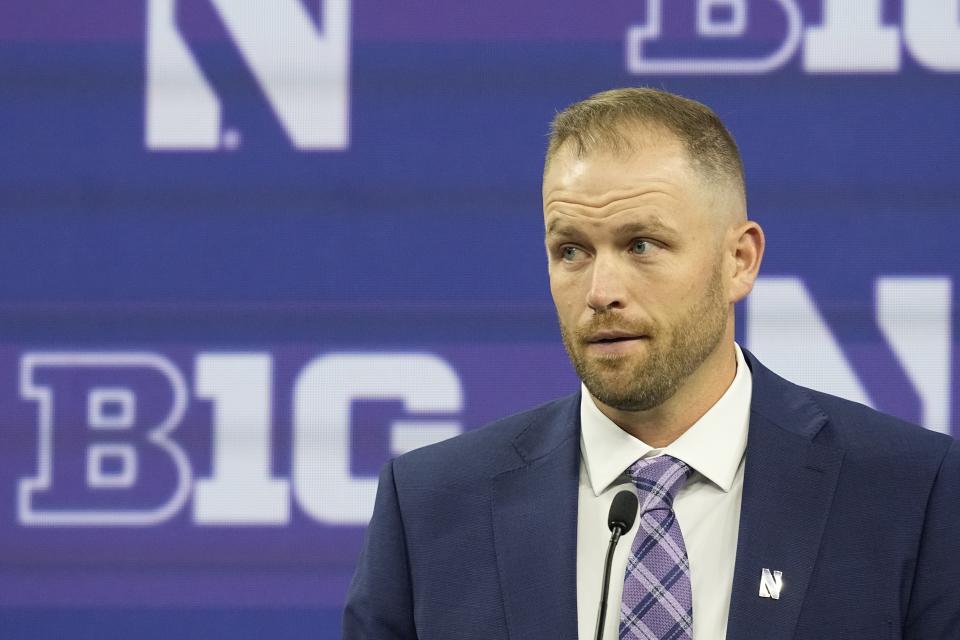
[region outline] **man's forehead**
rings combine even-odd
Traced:
[[[630,217],[646,217],[650,214],[661,213],[668,222],[679,216],[673,223],[682,225],[707,223],[715,226],[718,231],[727,229],[731,225],[747,218],[740,198],[731,197],[723,187],[705,179],[690,163],[686,151],[678,141],[665,141],[664,146],[635,151],[628,155],[605,152],[599,152],[578,156],[573,149],[561,149],[545,175],[542,194],[544,222],[547,227],[556,218],[564,218],[571,214],[585,221],[594,218],[600,221],[630,213]]]
[[[546,160],[546,170],[557,160],[569,160],[584,159],[599,156],[607,156],[622,160],[628,159],[636,153],[655,148],[668,148],[686,153],[686,147],[676,134],[664,126],[654,123],[622,122],[588,129],[577,134],[568,136],[553,152]]]
[[[545,207],[552,200],[570,198],[581,199],[592,206],[602,207],[609,202],[637,191],[657,190],[661,185],[665,188],[688,188],[695,177],[685,151],[678,141],[668,141],[659,146],[649,145],[643,148],[627,152],[599,150],[578,154],[574,148],[565,146],[559,149],[550,163],[544,176],[542,191]]]
[[[579,151],[573,143],[567,141],[556,151],[547,166],[543,179],[544,188],[563,188],[591,186],[600,186],[603,176],[619,177],[628,172],[645,172],[655,167],[690,173],[691,165],[686,149],[678,139],[661,136],[657,138],[652,138],[630,148],[611,149],[601,148]]]

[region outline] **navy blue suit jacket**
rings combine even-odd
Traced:
[[[776,376],[745,351],[754,381],[738,544],[727,635],[729,639],[960,640],[960,448],[957,441],[838,398],[799,387]],[[576,564],[579,451],[579,395],[574,395],[395,459],[382,471],[375,510],[344,611],[344,639],[494,640],[577,639]],[[759,597],[762,567],[784,572],[780,600]]]

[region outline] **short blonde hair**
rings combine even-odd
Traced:
[[[692,164],[703,176],[712,181],[728,182],[745,199],[745,184],[742,160],[734,139],[715,112],[702,103],[667,92],[650,88],[621,88],[602,92],[569,106],[554,117],[551,126],[544,171],[549,167],[550,161],[562,146],[570,142],[577,157],[581,157],[593,151],[609,151],[615,153],[628,153],[636,148],[630,137],[630,128],[650,128],[664,130],[674,135],[684,146]]]

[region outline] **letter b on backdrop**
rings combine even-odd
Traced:
[[[189,496],[191,481],[190,465],[182,448],[168,437],[180,422],[187,404],[187,388],[179,371],[165,358],[147,353],[46,353],[25,355],[21,362],[20,396],[37,404],[39,431],[37,474],[19,482],[19,519],[22,524],[61,525],[150,525],[162,522],[178,510]]]

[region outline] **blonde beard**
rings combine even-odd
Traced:
[[[572,334],[561,324],[561,335],[569,356],[579,377],[593,396],[606,405],[622,411],[645,411],[659,406],[672,397],[680,387],[716,349],[726,331],[729,309],[724,299],[721,283],[721,271],[718,263],[714,271],[705,296],[672,326],[666,327],[649,326],[633,326],[624,322],[611,311],[598,312],[589,326],[577,330]],[[583,352],[585,337],[601,329],[614,327],[649,337],[647,356],[638,360],[630,356],[589,359]]]

